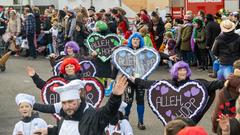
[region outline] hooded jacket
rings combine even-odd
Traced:
[[[223,33],[222,33],[217,37],[213,46],[212,49],[213,54],[218,57],[221,65],[232,65],[234,61],[240,58],[240,36],[232,31],[233,32]]]

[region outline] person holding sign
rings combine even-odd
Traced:
[[[68,58],[64,59],[62,64],[61,65],[60,71],[62,75],[61,76],[65,79],[69,81],[72,80],[81,78],[80,73],[80,68],[81,68],[77,59],[73,58]],[[40,90],[43,88],[46,83],[46,82],[39,77],[34,68],[30,67],[27,67],[27,72],[29,76],[33,79],[33,81]]]
[[[130,82],[129,84],[129,88],[126,95],[125,99],[128,105],[127,106],[125,110],[126,110],[125,116],[128,118],[130,114],[130,112],[132,105],[134,94],[135,92],[136,96],[137,105],[138,121],[138,128],[141,130],[145,130],[146,128],[144,124],[144,97],[145,91],[142,87],[138,87],[141,85],[135,85],[135,84]],[[144,40],[140,34],[140,33],[135,32],[137,33],[132,34],[129,38],[127,47],[132,48],[134,50],[136,50],[143,47],[144,45]],[[133,76],[138,76],[137,71],[136,74]],[[139,69],[141,69],[140,67]]]
[[[39,129],[35,131],[33,135],[42,134],[40,135],[54,134],[65,135],[69,134],[74,135],[99,135],[104,133],[104,129],[109,123],[111,119],[116,115],[121,104],[121,96],[126,88],[128,84],[126,77],[121,75],[117,77],[115,86],[114,86],[112,94],[108,101],[106,105],[96,110],[90,105],[84,101],[81,100],[79,94],[79,89],[83,86],[81,80],[74,80],[64,86],[56,87],[55,91],[60,94],[60,98],[62,105],[61,113],[63,117],[59,125],[52,127]]]
[[[64,58],[72,57],[78,59],[92,59],[87,57],[88,56],[83,56],[83,53],[81,56],[80,51],[80,49],[78,43],[77,43],[74,41],[70,41],[66,43],[64,49],[64,55],[57,56],[57,55],[53,53],[49,55],[50,59],[50,63],[53,68],[59,61],[60,61]]]
[[[164,108],[169,107],[170,111],[164,112],[165,113],[161,116],[171,116],[172,114],[176,115],[176,116],[170,118],[173,120],[176,117],[179,112],[174,113],[176,112],[171,111],[171,105],[173,107],[172,108],[176,108],[181,107],[183,104],[184,106],[183,97],[180,101],[181,96],[186,97],[196,98],[196,94],[197,95],[201,92],[199,87],[199,89],[191,89],[191,91],[187,91],[181,95],[181,91],[183,91],[187,89],[183,87],[191,86],[189,85],[193,82],[197,83],[198,86],[201,86],[201,89],[206,90],[206,94],[208,95],[206,98],[205,102],[206,106],[199,106],[200,111],[199,111],[197,115],[193,115],[192,120],[196,123],[198,123],[206,112],[213,102],[215,96],[215,92],[217,89],[221,89],[224,85],[224,81],[217,80],[213,81],[208,81],[204,79],[199,79],[191,80],[190,78],[192,73],[190,68],[188,64],[183,61],[178,61],[180,62],[175,63],[171,69],[171,71],[170,69],[172,79],[170,80],[161,80],[160,82],[166,81],[165,86],[161,86],[160,90],[159,90],[161,94],[159,98],[164,98],[165,103],[159,104],[160,106]],[[149,88],[151,87],[151,89],[159,82],[155,81],[143,80],[139,78],[131,77],[131,79],[137,86],[146,88],[150,90]],[[187,104],[189,108],[188,113],[193,113],[194,111],[193,107],[197,108],[197,106],[192,102]],[[169,90],[176,89],[179,91],[174,93],[180,94],[175,96],[176,97],[175,101],[170,95],[166,96],[170,92],[175,92]],[[167,123],[166,118],[162,118],[166,120],[162,123],[166,124]],[[162,113],[160,109],[158,113],[160,114]],[[184,116],[185,111],[181,116]],[[192,100],[196,102],[196,99]],[[178,97],[176,96],[180,96],[180,98]],[[160,93],[158,92],[159,93],[154,93],[156,94]],[[192,107],[190,105],[191,103]],[[205,95],[200,95],[203,96]]]

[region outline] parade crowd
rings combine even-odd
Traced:
[[[73,8],[66,6],[62,9],[56,9],[53,4],[43,11],[40,11],[39,7],[27,5],[23,7],[23,15],[12,7],[5,8],[0,5],[0,43],[1,55],[11,50],[12,57],[28,57],[29,60],[35,60],[43,56],[49,60],[52,67],[61,59],[60,73],[59,76],[69,81],[69,83],[58,87],[53,88],[60,96],[60,103],[51,104],[51,105],[36,103],[35,97],[24,93],[21,93],[16,96],[16,101],[22,118],[14,127],[13,135],[81,135],[133,135],[131,124],[128,120],[135,97],[137,106],[137,110],[138,126],[139,130],[148,130],[147,125],[144,124],[145,92],[158,81],[156,80],[148,80],[139,78],[133,75],[129,78],[119,73],[118,69],[114,68],[110,60],[104,62],[99,59],[97,51],[91,51],[87,45],[88,36],[92,33],[97,33],[103,36],[113,33],[117,35],[121,40],[121,46],[127,47],[133,50],[137,50],[145,47],[153,49],[158,52],[161,57],[160,66],[166,66],[166,72],[170,72],[171,79],[166,80],[170,85],[177,88],[182,86],[191,82],[195,82],[199,84],[207,91],[209,98],[202,110],[200,115],[191,118],[185,117],[178,117],[167,123],[164,128],[164,135],[207,135],[208,133],[201,127],[197,125],[214,101],[216,105],[212,114],[212,132],[221,135],[236,135],[240,133],[240,96],[239,98],[240,79],[240,12],[229,12],[223,9],[219,10],[216,14],[208,14],[201,10],[197,14],[193,14],[192,11],[187,11],[183,18],[175,18],[168,12],[163,20],[157,10],[150,13],[145,9],[141,9],[134,18],[130,18],[126,17],[127,12],[119,7],[104,9],[97,11],[93,5],[87,9],[81,6],[76,6]],[[99,108],[95,108],[87,102],[83,92],[85,84],[81,79],[83,77],[79,63],[82,59],[87,59],[93,61],[97,71],[95,77],[104,84],[105,90],[111,89],[111,94],[106,104]],[[58,113],[62,120],[57,120],[56,126],[48,126],[46,122],[38,116],[37,111],[51,114]],[[27,67],[27,73],[40,90],[45,86],[46,82],[38,75],[33,67]],[[216,78],[213,82],[202,78],[196,79],[191,79],[192,71],[195,67],[199,72],[208,73],[209,77]],[[116,49],[112,47],[112,52]],[[219,94],[215,93],[219,90]]]

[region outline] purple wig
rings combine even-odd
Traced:
[[[185,68],[187,71],[187,78],[191,78],[190,77],[192,73],[191,70],[189,66],[186,62],[182,61],[178,61],[180,62],[175,63],[172,67],[170,71],[171,76],[173,79],[177,79],[178,77],[178,70],[181,68]]]
[[[67,56],[68,55],[67,50],[68,47],[72,48],[74,53],[79,53],[80,48],[79,47],[79,46],[76,42],[72,41],[70,41],[66,43],[64,48],[64,52]]]

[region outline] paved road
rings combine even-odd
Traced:
[[[12,134],[12,131],[16,122],[20,120],[19,114],[17,110],[17,106],[15,102],[15,98],[16,94],[22,92],[31,94],[36,96],[38,102],[41,102],[39,94],[40,94],[40,90],[37,89],[31,80],[26,73],[25,69],[27,65],[34,67],[39,75],[44,79],[48,79],[51,76],[50,67],[48,60],[39,58],[35,61],[26,60],[26,58],[18,58],[12,57],[7,64],[7,68],[5,72],[0,72],[0,135],[8,135]],[[145,108],[145,124],[147,129],[145,131],[141,131],[137,129],[137,115],[135,103],[132,109],[132,112],[130,116],[130,121],[136,135],[158,135],[163,134],[163,127],[160,121],[150,109],[146,101],[145,103],[146,107]],[[169,75],[166,68],[162,67],[161,69],[158,69],[148,78],[153,80],[168,79]],[[203,118],[199,125],[203,126],[207,130],[209,134],[213,134],[211,131],[211,124],[210,120],[212,110],[214,106],[214,104]],[[199,72],[193,69],[193,74],[192,79],[197,78],[202,78],[209,79],[207,76],[207,72]],[[40,113],[40,116],[44,118],[49,124],[55,124],[55,122],[51,115],[48,115]],[[106,99],[105,101],[101,104],[105,104]]]

